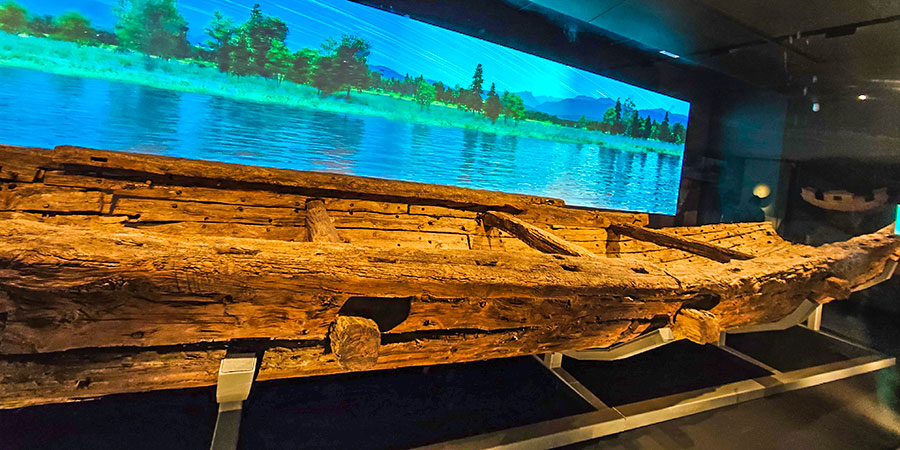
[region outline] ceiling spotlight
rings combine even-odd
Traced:
[[[817,102],[812,104],[812,111],[815,112],[819,112],[820,110],[820,104]]]
[[[868,99],[868,96],[865,94],[861,94],[857,96],[857,99],[860,101],[864,101]]]
[[[675,59],[680,58],[680,56],[671,52],[664,50],[660,50],[659,53],[661,54]]]

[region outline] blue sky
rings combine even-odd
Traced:
[[[294,50],[305,47],[318,48],[325,39],[343,34],[356,34],[370,41],[373,47],[368,64],[386,66],[398,72],[442,81],[450,85],[469,86],[476,63],[484,64],[485,89],[495,82],[499,91],[507,90],[515,92],[530,91],[535,95],[568,98],[580,95],[599,98],[633,97],[639,109],[663,108],[677,114],[688,115],[689,103],[529,54],[346,0],[297,0],[293,1],[239,0],[180,0],[177,6],[189,24],[189,40],[194,44],[208,39],[203,31],[212,19],[214,11],[220,11],[239,23],[245,21],[254,3],[260,3],[263,13],[281,18],[289,25],[288,45]],[[115,19],[111,9],[117,0],[18,0],[30,13],[57,15],[68,10],[76,10],[89,17],[96,27],[112,29]]]

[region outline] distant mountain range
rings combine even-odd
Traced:
[[[608,98],[596,98],[582,95],[566,99],[548,96],[539,96],[527,91],[515,93],[523,99],[523,103],[527,109],[554,115],[560,118],[568,120],[579,120],[583,115],[587,120],[602,121],[605,113],[609,108],[615,106],[615,100]],[[370,65],[370,70],[379,72],[384,79],[403,80],[405,76],[386,66]],[[638,114],[642,118],[649,116],[658,123],[663,121],[666,111],[660,108],[638,110]],[[683,115],[669,113],[670,124],[679,123],[687,127],[688,117]],[[433,83],[434,81],[426,80]]]
[[[585,96],[577,96],[573,98],[563,99],[548,97],[535,96],[528,91],[516,93],[522,98],[526,108],[544,113],[551,114],[566,120],[579,120],[582,115],[588,120],[602,121],[605,113],[608,109],[615,106],[616,101],[609,98],[596,98]],[[663,122],[666,112],[663,108],[638,110],[638,114],[642,118],[649,116],[658,122]],[[671,124],[680,123],[686,127],[688,120],[687,116],[679,114],[669,113],[669,120]]]
[[[382,79],[403,80],[406,76],[399,73],[388,67],[371,65],[368,68],[372,71],[377,72],[381,74]]]

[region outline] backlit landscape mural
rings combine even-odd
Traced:
[[[304,170],[322,171],[558,197],[575,205],[669,214],[676,210],[690,103],[522,52],[346,0],[245,1],[179,0],[21,0],[0,5],[0,143],[44,147],[73,145]]]

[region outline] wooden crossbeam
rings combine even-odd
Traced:
[[[495,227],[512,234],[531,247],[544,253],[596,258],[594,253],[576,244],[570,242],[507,213],[492,211],[488,211],[482,215],[482,222],[486,228]]]
[[[608,229],[620,235],[628,236],[634,239],[653,243],[665,247],[674,248],[721,262],[725,263],[733,259],[746,260],[754,258],[754,256],[746,253],[712,244],[699,240],[674,234],[667,231],[657,230],[626,224],[611,224]]]

